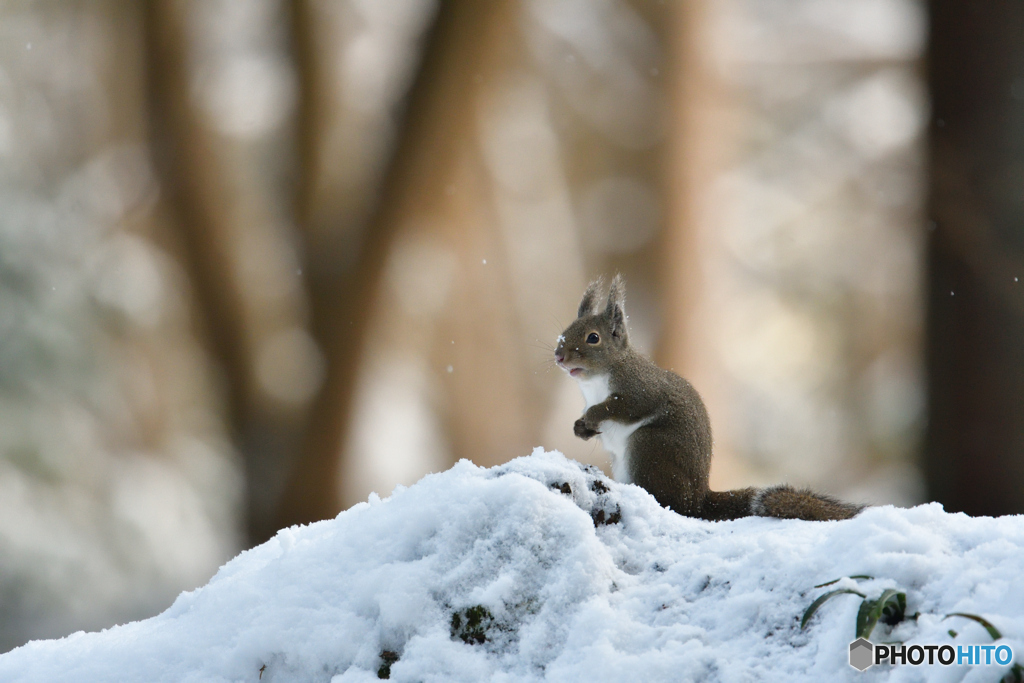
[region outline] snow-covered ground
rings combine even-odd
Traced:
[[[283,530],[274,539],[231,560],[206,586],[183,595],[162,615],[95,633],[77,633],[59,640],[37,641],[0,656],[0,681],[73,681],[83,683],[174,681],[372,681],[390,665],[391,681],[798,681],[859,680],[998,681],[1010,666],[875,666],[860,674],[846,663],[861,598],[844,593],[826,602],[802,631],[799,620],[811,601],[829,589],[854,586],[871,598],[892,587],[907,592],[907,614],[921,613],[893,628],[878,625],[871,640],[929,644],[990,644],[993,638],[976,622],[945,614],[964,611],[985,617],[999,629],[1019,661],[1024,660],[1024,517],[978,518],[946,513],[935,503],[910,509],[870,508],[851,521],[819,523],[755,518],[716,523],[685,518],[662,508],[641,488],[613,483],[597,471],[539,449],[533,455],[487,470],[464,461],[384,500],[374,497],[326,522]],[[874,579],[845,579],[825,589],[814,585],[850,575],[871,575]]]

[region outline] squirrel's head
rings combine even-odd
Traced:
[[[602,310],[599,303],[599,293],[603,285],[602,279],[595,280],[587,289],[579,306],[577,319],[565,329],[558,339],[555,354],[556,364],[576,379],[584,379],[607,372],[616,357],[629,348],[624,309],[625,288],[621,275],[617,274],[612,281],[605,306]]]

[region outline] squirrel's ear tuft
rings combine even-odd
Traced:
[[[605,314],[609,317],[612,335],[624,339],[626,336],[626,319],[624,311],[625,289],[624,282],[620,274],[616,274],[612,281],[609,292]]]
[[[596,314],[598,310],[598,293],[603,285],[603,279],[599,277],[589,285],[582,298],[578,311],[578,317]]]

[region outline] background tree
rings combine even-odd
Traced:
[[[929,80],[932,96],[930,140],[928,263],[928,343],[929,421],[925,457],[929,497],[941,501],[947,510],[988,515],[1021,513],[1020,487],[1024,481],[1024,275],[1024,46],[1018,38],[1024,30],[1024,5],[1006,1],[966,5],[938,0],[931,2],[931,43],[929,51]]]

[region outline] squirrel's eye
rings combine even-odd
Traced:
[[[591,332],[588,336],[586,340],[588,344],[598,344],[600,340],[599,336],[596,332]]]

